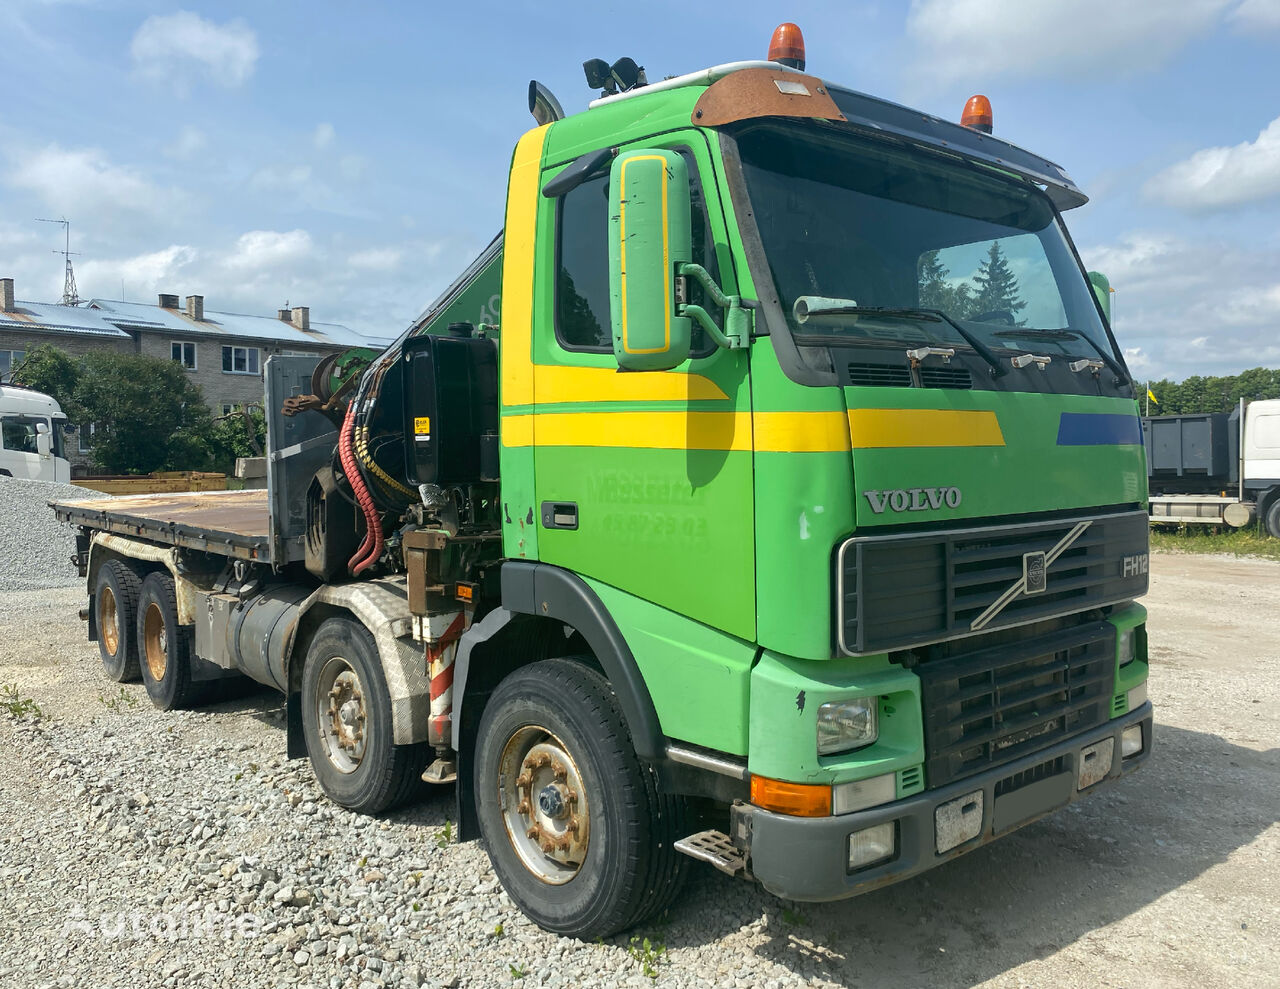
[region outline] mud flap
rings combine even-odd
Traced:
[[[287,695],[286,706],[287,738],[286,758],[291,760],[304,758],[308,757],[302,720],[301,697],[301,692],[295,692]]]

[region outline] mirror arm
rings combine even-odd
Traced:
[[[703,307],[692,304],[680,304],[680,314],[693,318],[721,348],[733,350],[747,348],[751,337],[753,319],[750,309],[743,308],[741,297],[726,295],[703,266],[688,262],[679,264],[677,270],[680,276],[695,278],[716,305],[726,310],[726,322],[727,332],[721,331]]]

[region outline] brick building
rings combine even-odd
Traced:
[[[205,309],[203,296],[159,295],[157,305],[96,299],[80,307],[15,300],[13,279],[0,277],[0,378],[6,378],[32,348],[47,343],[76,356],[100,349],[142,354],[179,361],[199,386],[216,416],[248,402],[261,402],[263,395],[263,369],[268,356],[321,355],[358,347],[384,348],[391,340],[363,335],[341,324],[311,321],[308,307],[281,308],[274,317],[236,314]],[[81,435],[67,445],[73,464],[87,461],[88,437]]]

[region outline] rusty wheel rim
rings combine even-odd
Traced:
[[[314,698],[319,728],[325,755],[334,768],[345,774],[353,773],[360,767],[367,748],[368,737],[366,700],[360,678],[348,661],[341,657],[335,656],[328,659],[321,669]]]
[[[505,829],[513,847],[529,872],[548,885],[563,885],[579,874],[586,857],[590,836],[588,796],[579,770],[568,748],[558,736],[542,726],[530,725],[518,729],[507,742],[500,757],[498,782]]]
[[[163,682],[167,669],[167,633],[165,628],[164,617],[159,606],[154,602],[149,604],[144,614],[143,629],[144,654],[148,671],[155,682]]]
[[[120,643],[119,614],[116,598],[111,586],[103,586],[98,603],[98,628],[104,648],[114,658],[117,654]]]

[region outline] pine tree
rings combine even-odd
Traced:
[[[941,260],[937,249],[923,253],[918,263],[918,303],[921,307],[941,310],[954,318],[965,318],[970,314],[972,303],[972,289],[966,281],[955,284],[949,283],[950,271]]]
[[[992,242],[986,260],[981,263],[974,280],[978,289],[972,300],[972,311],[974,315],[993,312],[1006,312],[1013,316],[1026,307],[1026,302],[1020,296],[1020,287],[997,240]],[[1014,325],[1025,325],[1024,321],[1016,321]]]

